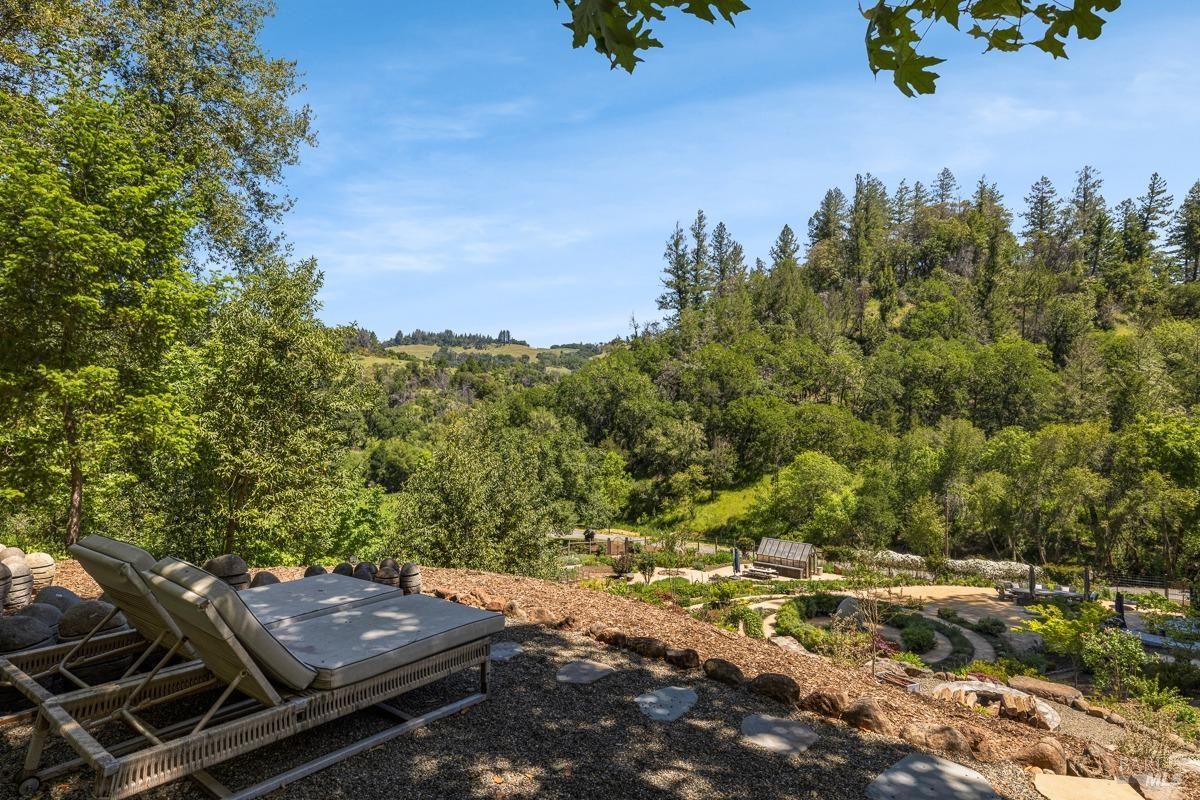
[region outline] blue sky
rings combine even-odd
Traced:
[[[1099,167],[1110,204],[1141,192],[1151,171],[1160,171],[1178,198],[1200,175],[1200,57],[1194,43],[1195,0],[1127,1],[1098,41],[1069,44],[1070,60],[1054,62],[1040,54],[984,55],[966,38],[943,35],[931,40],[934,55],[948,56],[936,96],[908,100],[865,67],[864,24],[853,0],[753,0],[735,29],[674,16],[658,29],[666,48],[652,52],[633,75],[614,71],[592,50],[574,50],[551,0],[450,3],[282,0],[263,38],[268,51],[300,61],[320,141],[286,177],[296,203],[284,226],[298,256],[316,255],[325,271],[324,316],[329,323],[355,321],[389,338],[399,327],[495,332],[503,327],[539,346],[571,341],[604,341],[629,332],[629,318],[654,319],[664,239],[678,219],[686,224],[701,207],[712,221],[724,220],[752,257],[764,254],[784,222],[802,232],[819,198],[829,186],[852,187],[855,173],[870,171],[892,186],[902,178],[929,180],[945,165],[968,187],[985,173],[1013,203],[1043,173],[1065,194],[1081,164]]]

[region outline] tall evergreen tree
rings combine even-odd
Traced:
[[[1178,278],[1184,281],[1195,281],[1200,278],[1200,181],[1196,181],[1189,191],[1175,215],[1170,232],[1169,243],[1172,247],[1178,264]]]
[[[1159,233],[1166,224],[1174,198],[1168,194],[1166,181],[1155,171],[1149,180],[1145,194],[1138,198],[1137,214],[1143,230],[1149,236],[1148,240],[1151,245],[1155,242]]]
[[[719,222],[712,232],[709,244],[710,256],[713,267],[714,289],[717,294],[723,296],[728,294],[739,284],[745,276],[746,269],[744,252],[741,244],[731,236],[724,222]]]
[[[958,201],[960,189],[957,181],[953,173],[948,167],[944,167],[939,173],[935,180],[932,201],[940,207],[943,215]]]
[[[712,290],[714,285],[713,268],[710,257],[707,226],[707,218],[703,210],[698,210],[695,218],[689,229],[692,241],[691,246],[690,272],[691,292],[690,305],[697,308],[701,307]]]
[[[1066,212],[1066,235],[1073,260],[1082,262],[1085,274],[1092,276],[1098,275],[1108,258],[1114,231],[1112,220],[1102,193],[1103,181],[1098,171],[1092,167],[1085,165],[1077,174],[1076,182]]]
[[[840,244],[844,241],[848,222],[847,199],[842,191],[835,187],[825,193],[817,210],[808,221],[808,234],[810,246],[822,241],[833,241]]]
[[[692,306],[692,260],[685,233],[681,226],[677,223],[673,232],[668,238],[663,257],[666,262],[662,281],[665,291],[657,300],[658,309],[668,312],[668,318],[673,321],[678,319],[682,313]]]
[[[796,264],[800,247],[793,230],[786,223],[781,230],[775,242],[770,249],[769,254],[772,260],[771,267],[772,272],[787,263]]]
[[[867,280],[874,270],[875,261],[881,254],[890,216],[889,201],[884,184],[872,175],[856,175],[854,198],[850,213],[849,229],[847,235],[847,279],[857,284]]]
[[[1026,223],[1021,233],[1026,239],[1033,239],[1039,236],[1049,236],[1058,226],[1060,211],[1060,201],[1051,181],[1048,177],[1042,176],[1031,188],[1025,198],[1026,210],[1021,214]]]

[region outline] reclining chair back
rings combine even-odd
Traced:
[[[237,680],[238,690],[268,705],[280,704],[281,698],[266,675],[293,690],[307,689],[316,676],[316,670],[296,659],[257,619],[234,590],[219,579],[187,562],[169,557],[158,561],[147,575],[151,590],[168,613],[172,616],[198,656],[213,673],[227,683]]]
[[[162,646],[169,649],[182,638],[180,630],[155,597],[143,576],[154,566],[155,560],[149,553],[135,546],[99,535],[89,535],[68,549],[101,588],[111,603],[121,610],[130,624],[148,641],[153,641],[163,634]],[[185,645],[184,650],[191,655]]]

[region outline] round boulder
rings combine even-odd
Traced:
[[[733,686],[740,686],[745,680],[742,670],[736,665],[724,659],[716,658],[710,658],[703,662],[703,670],[708,678]]]
[[[52,629],[42,622],[32,617],[19,615],[15,615],[7,617],[0,618],[0,653],[9,653],[30,648],[47,643],[52,639],[53,635]]]
[[[1012,761],[1023,766],[1031,766],[1060,775],[1065,775],[1067,771],[1066,757],[1061,744],[1057,739],[1047,737],[1012,756]]]
[[[789,676],[778,673],[762,673],[753,678],[748,687],[752,693],[773,699],[786,705],[794,705],[799,701],[801,694],[801,689],[797,682]]]
[[[73,639],[83,637],[93,630],[113,609],[113,605],[97,600],[86,600],[72,606],[64,612],[59,622],[59,634],[62,639]],[[123,627],[127,623],[122,613],[118,612],[108,620],[102,630],[111,630]]]
[[[818,690],[809,694],[801,701],[800,705],[804,710],[824,716],[834,718],[839,718],[849,705],[850,701],[848,693],[844,691],[840,692],[824,691]]]
[[[60,586],[50,586],[39,591],[36,597],[35,604],[44,604],[57,608],[60,612],[64,612],[71,607],[82,602],[80,597],[72,591]]]
[[[392,567],[381,566],[376,573],[374,578],[375,582],[393,587],[397,587],[399,582],[399,577],[398,570]]]
[[[39,602],[35,602],[18,611],[16,616],[24,616],[36,619],[50,628],[56,628],[62,616],[63,612],[51,605]]]
[[[379,564],[379,569],[389,568],[395,570],[399,575],[400,565],[396,559],[388,557],[381,560]]]
[[[272,573],[265,571],[261,571],[255,574],[250,584],[252,588],[280,583],[280,579]]]
[[[249,569],[247,564],[241,557],[234,554],[224,554],[211,559],[203,565],[204,570],[215,576],[223,578],[230,578],[248,573]]]
[[[321,565],[313,565],[306,568],[303,577],[310,577],[327,574],[327,570]]]
[[[17,558],[24,559],[26,554],[21,548],[9,546],[11,547],[4,547],[0,552],[0,561],[5,561],[11,558]]]
[[[367,562],[361,562],[353,568],[352,577],[370,582],[374,581],[375,575],[375,570],[374,565]]]
[[[341,562],[333,568],[333,573],[335,574],[347,576],[353,576],[354,568],[353,566],[346,562]]]
[[[20,579],[31,579],[31,572],[23,557],[24,556],[8,556],[0,560],[8,569],[15,585]],[[11,550],[16,548],[7,548]]]
[[[896,736],[896,728],[878,701],[872,698],[864,697],[857,700],[843,713],[842,718],[846,723],[857,729],[888,736]]]

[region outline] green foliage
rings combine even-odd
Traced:
[[[1101,604],[1084,601],[1076,610],[1048,604],[1036,605],[1029,608],[1040,618],[1024,622],[1020,629],[1035,633],[1043,638],[1047,651],[1070,658],[1077,674],[1084,657],[1085,643],[1088,637],[1098,634],[1101,630],[1101,622],[1112,614]]]
[[[892,660],[912,666],[925,669],[926,665],[919,655],[912,652],[902,651],[888,656]]]
[[[937,646],[933,628],[929,625],[915,622],[904,627],[901,631],[901,641],[905,650],[920,654],[927,652]]]
[[[722,617],[722,624],[726,627],[736,630],[740,622],[747,636],[760,639],[764,638],[763,619],[760,612],[745,605],[735,605],[727,610]]]
[[[945,60],[921,53],[919,49],[931,26],[946,26],[985,42],[987,51],[1012,52],[1030,46],[1056,58],[1066,58],[1065,44],[1073,32],[1080,39],[1097,39],[1106,20],[1100,14],[1117,10],[1121,0],[1079,0],[1070,6],[1019,0],[1008,2],[967,2],[963,0],[909,0],[905,2],[880,1],[860,9],[867,20],[866,45],[868,65],[873,72],[891,71],[895,85],[907,96],[934,92],[939,74],[930,69]],[[743,0],[658,0],[626,0],[616,3],[599,0],[554,0],[569,9],[571,19],[566,25],[573,33],[573,47],[592,45],[616,67],[632,72],[641,59],[638,53],[662,46],[650,26],[666,19],[666,9],[674,8],[712,24],[719,16],[732,25],[737,14],[750,10]]]
[[[80,536],[96,484],[98,507],[160,462],[189,462],[196,426],[177,390],[186,359],[181,355],[189,330],[203,314],[206,294],[184,267],[185,238],[194,221],[182,197],[183,172],[157,150],[156,109],[140,98],[96,91],[96,98],[75,90],[44,102],[0,92],[0,335],[0,450],[0,500],[52,508],[67,546]]]
[[[998,636],[1008,630],[1008,625],[1000,619],[989,616],[984,616],[975,623],[970,626],[975,632],[987,636]]]
[[[1127,631],[1107,628],[1085,634],[1082,638],[1082,660],[1093,673],[1095,683],[1098,688],[1111,691],[1118,697],[1124,698],[1126,691],[1126,682],[1129,676],[1135,675],[1148,659],[1138,635]]]

